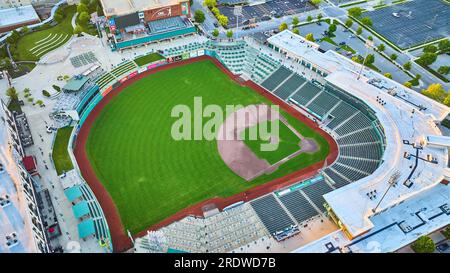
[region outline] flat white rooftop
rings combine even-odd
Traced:
[[[118,16],[119,15],[124,15],[132,13],[137,12],[154,9],[159,7],[163,7],[167,6],[176,5],[182,2],[186,2],[186,0],[101,0],[105,15],[109,17],[114,15]]]
[[[344,252],[381,253],[392,252],[415,241],[421,235],[431,233],[450,224],[450,185],[438,184],[430,189],[422,192],[416,196],[392,208],[372,217],[370,221],[374,224],[374,228],[368,233],[352,241],[348,240],[341,230],[327,235],[320,239],[292,251],[298,253],[306,253],[311,252],[315,253],[338,252]]]
[[[0,27],[5,27],[12,26],[23,23],[34,21],[36,20],[40,20],[39,16],[38,15],[32,5],[26,5],[28,6],[24,6],[15,8],[4,9],[0,9]]]

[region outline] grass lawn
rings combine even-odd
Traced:
[[[73,29],[71,23],[72,18],[76,11],[76,5],[64,7],[65,18],[61,23],[47,29],[42,30],[26,34],[19,39],[16,45],[12,48],[16,61],[37,61],[46,53],[59,47],[68,41],[73,34]],[[54,35],[59,35],[60,39],[50,40]],[[44,40],[51,35],[47,42]],[[41,51],[36,49],[41,48]]]
[[[303,123],[282,111],[281,113],[295,129],[306,137],[314,137],[320,146],[320,151],[314,154],[303,154],[284,164],[276,171],[269,175],[264,175],[251,182],[247,182],[228,168],[219,155],[216,141],[199,140],[195,141],[175,141],[171,136],[171,128],[176,119],[171,116],[172,107],[182,104],[193,110],[194,96],[202,96],[203,106],[211,104],[219,105],[223,110],[226,105],[248,105],[265,103],[270,104],[268,100],[249,88],[239,86],[221,71],[210,61],[203,61],[156,73],[134,83],[112,100],[103,110],[92,127],[86,146],[87,155],[94,170],[115,202],[125,228],[130,230],[134,234],[191,205],[216,196],[227,197],[320,161],[328,155],[329,147],[325,139]]]
[[[135,60],[136,64],[140,66],[144,66],[145,65],[159,60],[164,59],[164,57],[157,53],[153,53],[140,57],[136,58]]]
[[[241,137],[246,145],[261,159],[266,159],[271,165],[276,163],[288,156],[292,154],[300,149],[300,138],[282,122],[278,120],[273,121],[266,121],[255,126],[251,128],[247,128],[242,134]],[[270,143],[270,140],[266,138],[268,136],[262,136],[258,134],[257,139],[254,140],[250,139],[250,130],[256,130],[253,132],[258,132],[260,126],[267,126],[268,130],[266,131],[272,133],[271,136],[278,137],[278,146],[276,150],[272,151],[261,151],[261,145],[266,143]],[[279,128],[278,133],[273,131],[273,125],[277,121]]]
[[[67,149],[68,148],[68,144],[73,127],[66,127],[58,129],[53,149],[52,157],[58,175],[62,174],[64,171],[68,171],[74,168]]]

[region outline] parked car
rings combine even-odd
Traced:
[[[442,252],[445,251],[450,248],[450,247],[449,243],[446,242],[441,244],[436,247],[438,251]]]

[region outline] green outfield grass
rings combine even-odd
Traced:
[[[244,142],[253,152],[257,156],[262,159],[265,159],[272,165],[278,162],[284,158],[294,153],[300,149],[300,138],[282,122],[278,120],[273,121],[266,121],[257,125],[252,128],[247,128],[241,135]],[[261,125],[266,126],[268,128],[267,132],[270,132],[272,136],[278,137],[278,146],[276,151],[261,151],[261,145],[270,143],[270,140],[266,138],[268,136],[262,136],[258,134],[257,139],[250,139],[249,135],[251,130],[255,130],[258,131]],[[279,128],[278,133],[274,132],[274,123],[277,122]]]
[[[283,164],[276,172],[258,177],[255,181],[247,182],[229,169],[219,155],[216,141],[199,140],[195,141],[174,141],[171,136],[171,128],[176,119],[171,117],[171,110],[176,105],[183,104],[193,108],[195,95],[203,98],[203,105],[216,104],[222,107],[226,105],[246,105],[266,103],[271,104],[268,100],[249,88],[239,86],[215,66],[212,61],[201,61],[191,64],[156,73],[130,85],[106,106],[95,121],[89,135],[86,146],[86,151],[91,164],[99,179],[104,185],[115,202],[124,226],[134,234],[152,225],[189,206],[213,197],[226,197],[230,196],[325,159],[329,151],[328,143],[320,135],[298,120],[282,111],[281,113],[296,130],[306,137],[315,138],[321,149],[315,154],[303,154]]]
[[[68,171],[74,168],[70,157],[67,149],[70,138],[71,132],[72,134],[73,127],[66,127],[58,129],[54,145],[53,147],[52,158],[58,175],[61,175],[64,171]]]

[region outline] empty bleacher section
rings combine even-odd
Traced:
[[[183,54],[187,52],[197,51],[200,50],[204,50],[206,46],[206,44],[204,43],[197,42],[193,42],[186,45],[183,45],[164,49],[163,54],[164,56],[169,57],[178,56]]]
[[[121,64],[115,68],[110,72],[113,76],[118,77],[119,77],[129,72],[138,67],[134,61],[129,61],[122,64]]]
[[[294,74],[286,81],[274,91],[274,94],[284,100],[288,99],[294,92],[306,82],[306,79],[305,79],[297,74]]]
[[[329,167],[324,170],[324,174],[330,179],[332,180],[334,184],[333,185],[334,187],[339,188],[348,185],[351,181],[341,175],[338,174],[333,168],[334,167]]]
[[[302,189],[302,190],[309,198],[315,205],[318,208],[323,212],[325,212],[325,207],[322,205],[326,202],[325,201],[323,197],[326,193],[333,191],[332,187],[328,185],[324,179],[320,179],[320,180]]]
[[[314,99],[309,103],[308,108],[319,116],[322,117],[334,107],[340,100],[331,94],[327,92],[323,91]]]
[[[304,86],[297,91],[291,98],[291,100],[295,102],[296,104],[304,106],[309,104],[308,103],[315,97],[316,97],[321,90],[320,88],[310,82],[307,82]]]
[[[332,118],[331,123],[330,121],[327,125],[328,128],[333,129],[344,121],[348,119],[357,112],[357,109],[342,101],[334,109],[328,114],[333,117]]]
[[[115,78],[114,75],[108,72],[103,75],[96,80],[96,83],[99,87],[101,89],[105,87],[111,82],[116,79]]]
[[[270,234],[274,235],[277,239],[277,235],[287,233],[296,228],[296,224],[294,222],[283,208],[276,199],[273,194],[270,194],[255,200],[250,203],[253,208]]]
[[[279,197],[280,200],[294,218],[299,223],[303,222],[319,214],[318,212],[309,202],[302,194],[300,191],[295,191]]]
[[[160,230],[164,235],[167,240],[163,247],[167,249],[174,249],[189,252],[221,252],[219,253],[229,252],[243,245],[245,245],[260,238],[268,235],[266,230],[260,220],[251,206],[247,203],[241,205],[206,218],[187,217],[179,221],[164,227]],[[136,250],[139,252],[153,252],[161,250],[144,237],[136,240]]]
[[[245,68],[245,64],[247,60],[247,49],[248,45],[243,41],[238,41],[234,43],[221,43],[207,42],[207,48],[210,52],[214,52],[216,57],[232,72],[235,74],[241,74]]]
[[[282,66],[277,70],[268,78],[263,82],[261,84],[263,87],[270,91],[272,91],[279,85],[289,77],[293,72],[283,66]]]

